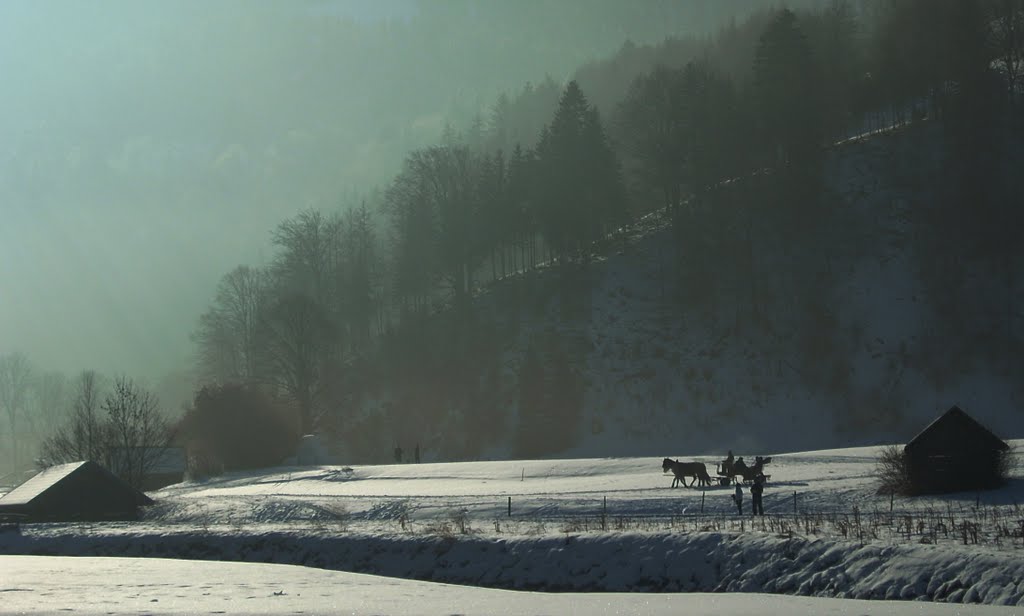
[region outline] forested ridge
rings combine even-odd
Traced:
[[[439,142],[410,150],[395,177],[348,208],[310,208],[278,224],[271,235],[275,253],[267,266],[241,265],[224,275],[193,333],[198,381],[208,396],[231,383],[258,390],[295,416],[293,435],[318,432],[350,460],[390,460],[393,447],[422,443],[433,460],[472,458],[492,452],[531,457],[559,454],[634,418],[692,415],[696,435],[712,421],[697,405],[742,420],[746,411],[729,399],[730,355],[746,355],[767,366],[757,385],[766,392],[791,383],[843,403],[820,411],[829,427],[856,441],[898,425],[907,406],[897,377],[909,369],[936,390],[966,374],[986,373],[1013,384],[1023,382],[1021,288],[1021,179],[1012,171],[1022,163],[1020,81],[1024,5],[1016,0],[978,2],[896,0],[885,2],[830,2],[820,8],[756,12],[709,37],[671,38],[656,44],[625,43],[610,59],[585,64],[565,83],[550,77],[498,96],[484,111],[452,119]],[[893,346],[871,329],[847,317],[853,279],[882,295],[912,293],[919,327]],[[607,336],[632,370],[615,378],[655,384],[630,407],[608,408]],[[894,260],[901,262],[914,289],[891,289],[863,274],[862,264]],[[665,337],[654,347],[642,344],[617,327],[632,320]],[[874,347],[882,377],[857,375],[854,356]],[[694,400],[694,382],[717,380],[715,399]],[[697,336],[707,341],[700,353],[679,352]]]

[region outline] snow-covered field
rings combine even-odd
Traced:
[[[152,494],[157,501],[140,522],[25,525],[19,532],[0,533],[0,611],[79,609],[87,611],[293,611],[323,613],[754,613],[990,613],[962,606],[950,611],[935,602],[1013,606],[997,613],[1014,613],[1024,606],[1024,513],[1017,504],[1024,496],[1024,480],[1018,471],[1001,491],[892,501],[874,493],[874,447],[772,455],[764,518],[735,515],[728,487],[670,489],[671,476],[662,474],[661,458],[589,459],[273,469],[176,485]],[[79,559],[61,556],[160,557],[164,560]],[[102,589],[96,601],[78,601],[85,586]],[[853,603],[849,599],[906,600],[900,603]],[[240,561],[247,563],[195,563],[177,559]],[[702,458],[714,475],[716,455]],[[562,592],[508,594],[507,590]],[[8,555],[48,555],[33,559]]]
[[[553,614],[562,615],[713,615],[762,616],[769,613],[796,616],[865,616],[869,615],[922,616],[1013,614],[1014,610],[1005,608],[910,602],[842,600],[755,594],[712,594],[538,593],[495,590],[404,580],[283,565],[143,559],[0,556],[2,608],[4,614],[85,613],[108,614],[228,614],[463,615],[468,616]]]

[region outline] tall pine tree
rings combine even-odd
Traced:
[[[560,259],[587,252],[590,244],[625,214],[625,192],[618,159],[611,147],[596,108],[589,104],[577,82],[573,81],[565,88],[552,122],[543,131],[537,151],[539,169],[538,186],[541,231],[550,250]]]

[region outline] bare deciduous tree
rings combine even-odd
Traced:
[[[41,445],[41,458],[45,465],[87,460],[103,463],[107,461],[110,444],[110,436],[107,424],[99,414],[101,392],[100,377],[93,371],[84,371],[78,378],[70,417],[66,425],[57,428]]]
[[[0,404],[7,415],[10,445],[10,462],[13,468],[22,462],[20,448],[21,437],[19,419],[24,413],[31,382],[32,368],[27,356],[19,352],[15,352],[0,356]]]
[[[38,437],[50,434],[58,427],[65,415],[69,406],[71,390],[67,377],[62,372],[50,371],[38,374],[32,381],[29,405],[30,413],[28,420],[32,427],[33,435]]]
[[[111,391],[105,398],[101,409],[106,410],[110,442],[109,461],[108,465],[115,473],[134,487],[140,487],[144,479],[160,458],[170,442],[171,432],[169,423],[160,411],[157,398],[124,376],[115,380]]]
[[[332,306],[337,301],[334,274],[341,256],[341,246],[340,239],[342,223],[338,216],[326,216],[315,210],[307,210],[280,224],[272,234],[273,243],[281,249],[276,259],[273,268],[276,280],[284,293],[303,293],[325,308]]]
[[[263,270],[240,265],[223,277],[218,286],[214,305],[200,317],[199,325],[192,338],[197,344],[204,376],[220,381],[238,380],[249,381],[256,375],[256,364],[257,326],[268,289],[268,274]]]
[[[333,351],[337,348],[332,342],[336,337],[336,332],[318,304],[304,295],[294,294],[283,298],[268,310],[261,324],[261,336],[262,372],[265,381],[276,389],[285,392],[299,407],[304,434],[312,431],[317,419],[316,406],[328,374],[336,357]]]

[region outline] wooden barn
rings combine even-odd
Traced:
[[[0,516],[12,514],[28,522],[48,522],[126,520],[137,519],[139,506],[153,504],[152,500],[95,462],[85,461],[65,464],[45,469],[0,498]]]
[[[1009,451],[1009,446],[957,406],[954,406],[930,424],[907,444],[904,448],[910,482],[915,492],[924,493],[937,493],[997,488],[1001,481],[1000,465],[1003,455]]]

